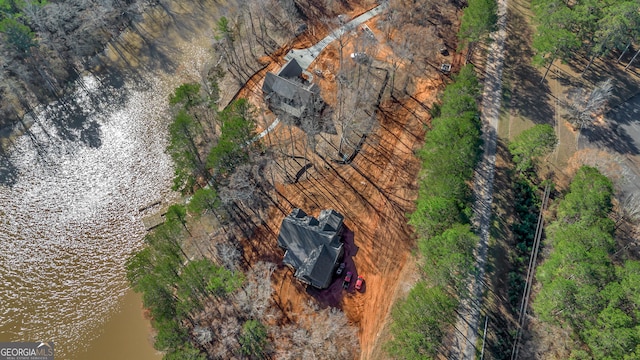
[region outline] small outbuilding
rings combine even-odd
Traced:
[[[283,263],[295,270],[294,276],[301,281],[319,289],[327,288],[331,283],[334,272],[344,254],[344,250],[341,237],[343,230],[343,216],[334,210],[323,210],[317,219],[308,215],[300,209],[296,208],[288,216],[283,219],[277,244],[285,250]]]

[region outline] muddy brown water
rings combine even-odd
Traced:
[[[144,230],[139,209],[155,201],[170,202],[177,197],[170,189],[173,171],[170,159],[165,153],[169,93],[182,82],[200,80],[202,67],[209,59],[209,51],[213,36],[211,23],[219,17],[215,8],[190,9],[182,2],[174,14],[146,20],[148,26],[139,27],[147,38],[144,44],[152,44],[153,50],[130,57],[125,64],[137,70],[136,77],[125,77],[123,82],[110,82],[102,75],[85,75],[78,83],[78,90],[70,96],[68,105],[52,104],[35,112],[36,121],[29,134],[15,138],[12,152],[0,162],[0,337],[0,341],[55,341],[57,359],[160,359],[150,344],[149,322],[143,318],[140,297],[132,293],[125,278],[124,264],[130,254],[141,247]],[[113,59],[119,58],[113,49],[106,53]],[[73,117],[60,114],[75,108]],[[145,48],[129,44],[121,49]]]
[[[162,359],[162,354],[154,349],[152,345],[152,335],[149,321],[143,315],[140,295],[130,291],[122,298],[118,307],[119,311],[109,320],[102,327],[102,332],[97,339],[91,342],[86,350],[77,354],[77,360],[102,360],[125,359],[154,360],[158,360]]]
[[[144,230],[138,209],[142,204],[158,200],[170,201],[171,161],[164,152],[166,140],[161,130],[165,125],[166,102],[160,95],[163,84],[158,82],[144,90],[133,88],[117,90],[128,92],[128,99],[121,105],[106,104],[95,111],[88,102],[79,102],[89,113],[87,122],[99,129],[99,147],[82,142],[86,128],[72,130],[72,134],[61,133],[55,118],[47,111],[40,112],[38,123],[31,128],[31,135],[18,138],[9,160],[18,170],[17,179],[13,184],[0,186],[0,242],[3,246],[0,256],[0,341],[27,341],[54,340],[59,359],[73,359],[87,348],[102,332],[102,327],[118,313],[122,298],[129,289],[124,274],[124,264],[130,253],[141,247]],[[74,95],[77,99],[102,91],[97,78],[84,77],[85,89]]]

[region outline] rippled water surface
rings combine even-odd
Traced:
[[[164,152],[165,146],[167,93],[159,90],[167,87],[159,83],[148,83],[138,87],[111,87],[95,77],[86,77],[77,93],[73,97],[77,103],[65,109],[76,113],[76,117],[62,118],[51,109],[41,112],[31,134],[20,137],[6,164],[11,164],[13,180],[0,185],[0,322],[0,341],[22,341],[55,340],[57,358],[66,359],[81,351],[99,332],[100,328],[114,310],[127,288],[123,265],[128,254],[140,247],[144,231],[138,209],[145,204],[173,196],[169,190],[172,171],[170,160]]]
[[[169,93],[182,82],[202,81],[204,63],[210,62],[214,23],[219,17],[217,3],[178,2],[169,17],[160,10],[158,16],[137,27],[143,30],[145,41],[130,47],[141,51],[120,62],[121,52],[106,51],[107,58],[116,60],[116,68],[134,72],[135,76],[85,77],[77,85],[78,90],[69,96],[65,105],[55,104],[39,111],[31,132],[17,140],[10,155],[0,159],[0,341],[56,341],[56,359],[82,360],[91,357],[91,351],[102,351],[117,345],[125,327],[134,328],[123,315],[137,312],[135,303],[128,311],[121,311],[140,299],[129,295],[123,265],[129,253],[140,248],[145,233],[138,208],[159,200],[169,201],[176,196],[169,190],[173,173],[170,159],[165,153]],[[122,358],[117,351],[100,355],[105,359]],[[140,359],[139,355],[131,355],[127,358]]]

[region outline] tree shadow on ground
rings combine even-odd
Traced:
[[[628,125],[635,123],[640,122],[640,93],[639,93],[628,99],[623,103],[617,105],[613,105],[610,111],[606,115],[607,120],[613,122],[617,124]]]
[[[10,159],[9,156],[0,150],[0,185],[8,187],[14,186],[18,179],[18,170],[17,168]]]
[[[578,77],[591,85],[595,85],[610,78],[614,80],[613,96],[609,103],[612,107],[616,107],[626,102],[632,96],[638,93],[639,87],[637,76],[630,72],[624,71],[622,64],[616,64],[617,58],[613,52],[606,56],[596,59],[588,70],[584,74],[583,72],[588,63],[588,59],[583,56],[578,56],[573,60],[568,63],[571,68],[575,73],[574,76]]]
[[[263,224],[263,226],[257,226],[251,236],[247,238],[246,242],[251,249],[251,253],[245,253],[246,257],[251,257],[250,262],[255,263],[259,261],[269,262],[277,264],[281,264],[285,252],[276,244],[277,235],[274,231]]]
[[[509,15],[507,43],[506,45],[505,70],[512,82],[512,90],[511,107],[519,110],[520,114],[539,124],[549,123],[553,121],[554,112],[548,101],[550,90],[547,82],[542,82],[542,77],[539,71],[530,63],[534,54],[528,42],[533,35],[529,26],[522,14],[511,11]]]
[[[210,29],[212,25],[212,19],[221,14],[219,10],[210,8],[202,3],[194,4],[181,3],[175,6],[166,6],[156,7],[150,14],[144,22],[132,24],[127,35],[116,39],[109,44],[111,50],[117,54],[117,61],[121,61],[128,66],[120,66],[126,69],[130,76],[143,78],[148,72],[164,71],[170,73],[176,72],[179,65],[175,60],[180,59],[183,49],[179,49],[180,45],[190,41],[194,38],[194,34],[203,31],[200,29]]]
[[[105,69],[95,72],[106,79],[102,84],[121,89],[126,79],[127,84],[146,88],[149,75],[158,72],[175,73],[180,65],[176,61],[181,59],[183,50],[180,46],[187,40],[191,40],[196,32],[200,32],[204,29],[209,29],[211,24],[211,9],[201,9],[192,13],[182,8],[187,5],[181,4],[179,10],[184,12],[175,12],[169,7],[162,6],[155,9],[148,18],[141,23],[133,23],[123,35],[111,41],[104,52],[88,60],[86,66],[90,69]]]
[[[588,86],[586,80],[571,74],[565,71],[560,67],[553,64],[547,77],[548,78],[552,78],[556,80],[558,84],[565,88],[568,88],[564,95],[565,97],[571,90],[575,91],[579,89],[585,88]],[[567,99],[565,98],[559,100],[564,101]]]
[[[561,116],[568,120],[566,110],[569,105],[569,94],[584,89],[588,94],[596,84],[608,79],[613,79],[613,94],[608,103],[609,110],[604,116],[604,123],[595,122],[588,124],[580,130],[578,148],[592,147],[610,150],[622,154],[631,154],[635,155],[640,153],[640,88],[638,78],[623,71],[622,66],[617,64],[614,54],[594,61],[590,69],[581,77],[581,73],[588,64],[588,58],[583,54],[578,54],[567,62],[553,66],[549,76],[556,80],[564,89],[563,93],[559,95],[559,103],[563,105],[560,110]]]
[[[631,127],[621,126],[616,123],[609,123],[600,125],[590,126],[582,129],[579,140],[579,148],[590,147],[603,148],[611,150],[621,154],[625,154],[636,155],[640,154],[638,147],[640,140],[640,124]]]
[[[633,76],[637,76],[636,69],[640,62],[635,61],[630,68],[626,70],[623,69],[628,63],[637,51],[632,45],[618,64],[618,59],[622,53],[621,50],[615,49],[602,56],[595,58],[589,69],[585,71],[590,61],[590,56],[584,49],[579,51],[570,59],[566,63],[576,75],[594,84],[607,78],[612,77],[621,82],[624,88],[638,88]]]
[[[580,148],[589,147],[604,148],[622,154],[636,155],[640,154],[640,94],[637,94],[611,110],[605,116],[605,120],[604,124],[593,124],[583,128],[580,134],[579,144]]]
[[[585,73],[584,71],[589,62],[589,58],[584,51],[577,54],[572,58],[565,62],[567,66],[567,71],[563,71],[563,76],[569,79],[563,79],[563,85],[576,87],[585,86],[590,88],[608,79],[613,79],[613,94],[612,98],[609,102],[609,108],[611,109],[607,115],[608,119],[621,123],[627,124],[639,118],[637,107],[640,103],[640,99],[637,97],[640,92],[640,82],[634,66],[630,67],[628,70],[624,70],[625,65],[629,62],[637,50],[631,48],[621,60],[620,64],[616,61],[621,54],[621,51],[617,50],[611,52],[601,57],[595,59],[589,69]]]
[[[496,164],[494,182],[494,197],[491,235],[495,242],[489,249],[488,256],[487,278],[489,290],[487,294],[486,309],[487,323],[486,354],[490,359],[508,359],[513,345],[513,337],[516,328],[515,313],[510,301],[510,294],[516,291],[512,278],[515,270],[515,275],[521,277],[513,263],[515,247],[516,243],[511,229],[514,219],[514,210],[513,206],[516,196],[513,190],[513,177],[511,167],[509,163],[511,156],[504,141],[498,140],[496,154],[498,160]]]
[[[626,152],[617,151],[619,152],[637,155],[640,154],[640,92],[614,108],[608,113],[605,115],[607,123],[624,142],[626,146]],[[609,142],[617,143],[614,139],[608,138]]]
[[[495,192],[494,195],[494,217],[491,231],[494,238],[501,239],[510,238],[509,221],[513,215],[512,210],[505,206],[501,206],[498,204],[508,204],[512,201],[511,197],[513,196],[512,191],[513,184],[511,176],[511,169],[504,164],[496,164],[495,168],[494,185]],[[498,139],[496,149],[496,154],[497,158],[505,159],[510,159],[511,157],[506,144],[502,139]]]

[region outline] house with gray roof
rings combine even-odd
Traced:
[[[319,112],[323,108],[324,104],[319,94],[320,90],[318,86],[302,77],[303,70],[296,60],[292,59],[283,66],[277,74],[269,72],[266,74],[262,89],[265,99],[270,109],[279,115],[283,113],[287,114],[297,119]]]
[[[317,219],[308,215],[300,209],[296,208],[288,216],[283,219],[278,238],[278,245],[285,250],[283,263],[295,270],[294,276],[302,282],[320,289],[327,288],[331,283],[334,272],[344,253],[342,238],[344,216],[333,210],[323,210]]]

